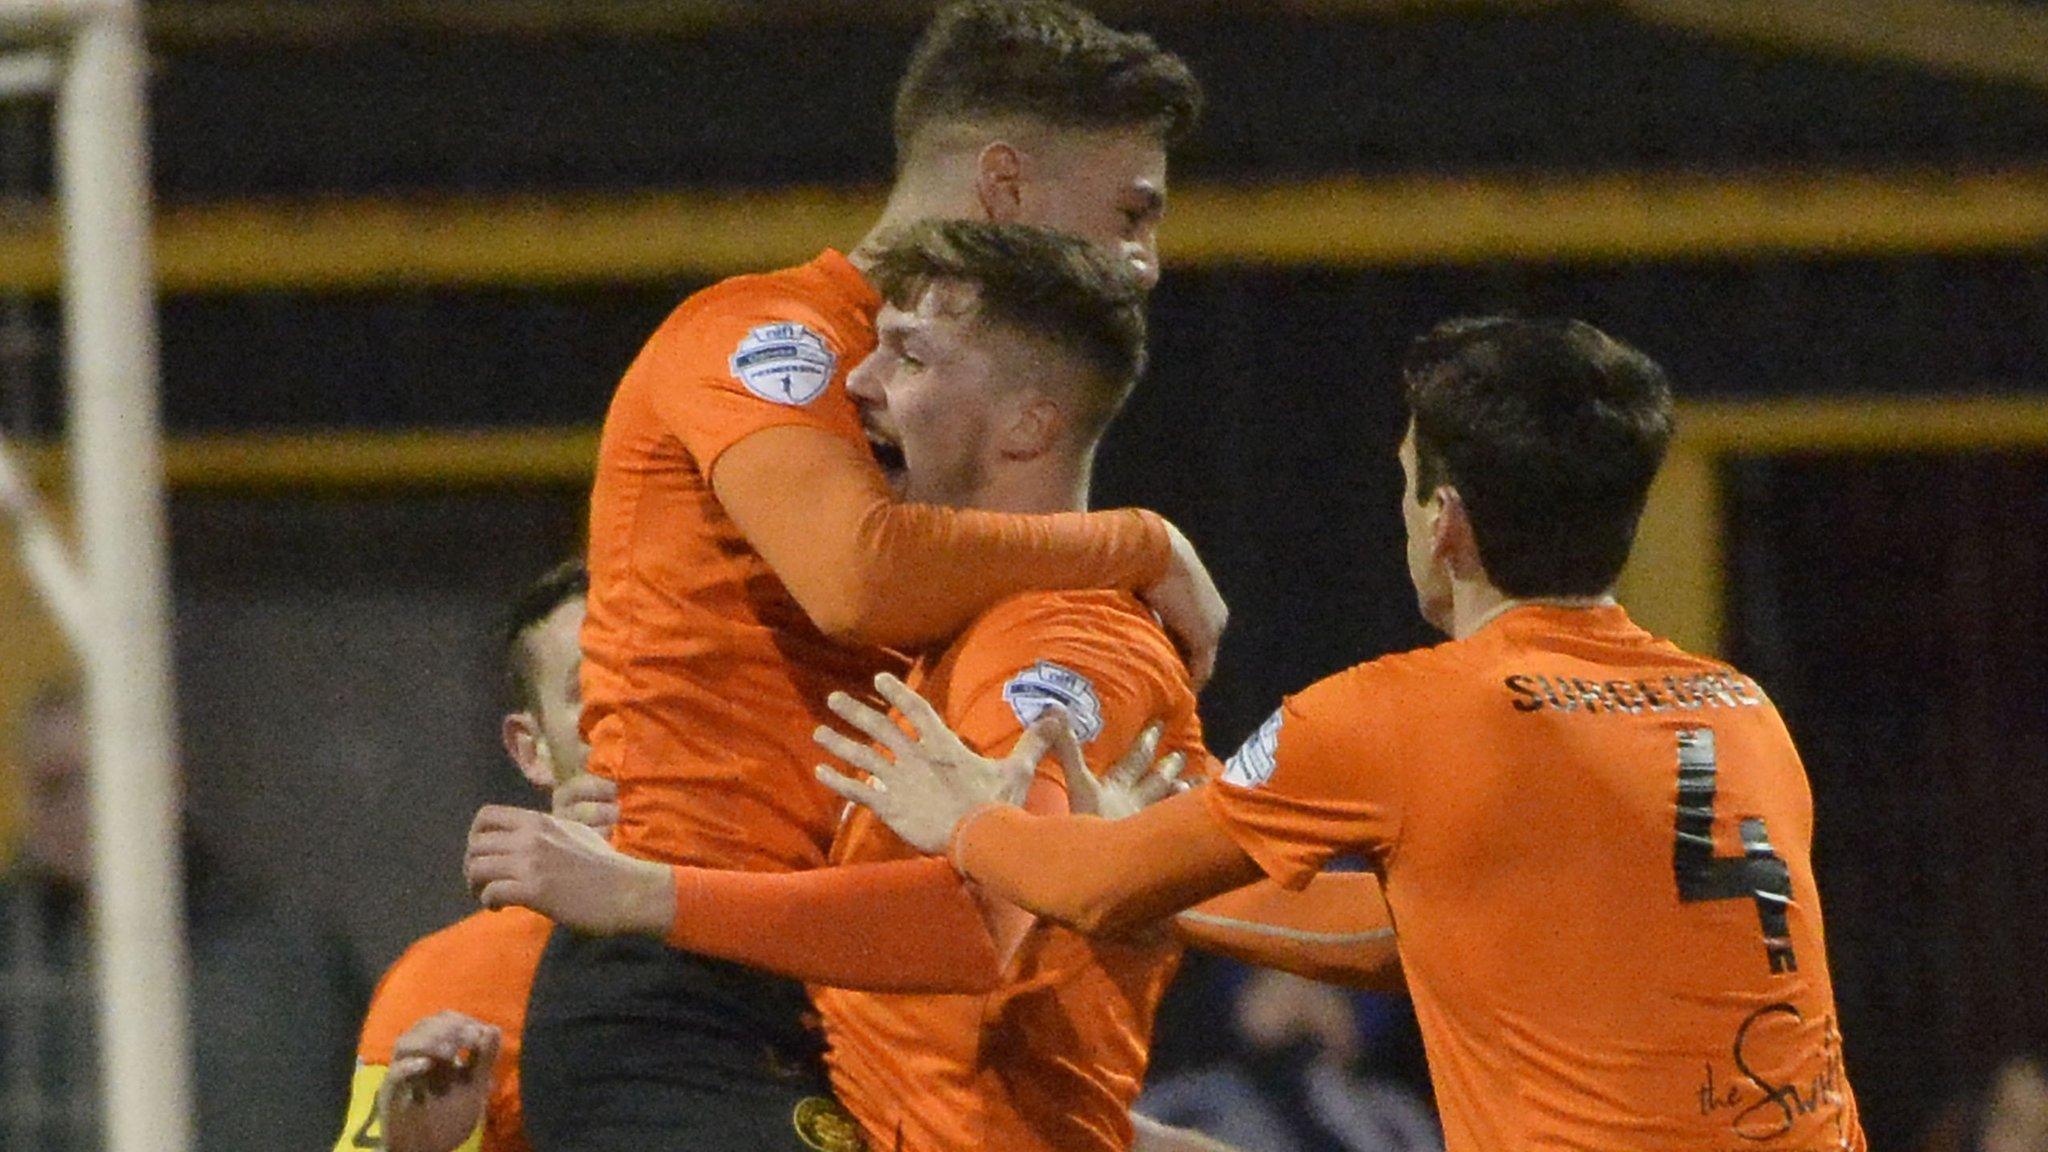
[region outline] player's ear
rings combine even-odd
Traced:
[[[524,777],[537,788],[550,789],[555,785],[555,773],[549,748],[540,733],[537,721],[531,713],[522,711],[506,715],[501,724],[501,739],[507,753]]]
[[[1014,223],[1022,214],[1022,158],[1014,146],[1001,140],[985,146],[977,157],[975,185],[978,200],[989,221],[996,223]]]
[[[1455,487],[1445,485],[1436,490],[1437,511],[1433,524],[1432,550],[1449,572],[1462,579],[1484,574],[1468,511]]]
[[[1020,403],[1012,410],[997,438],[998,449],[1005,458],[1016,460],[1034,459],[1052,450],[1071,423],[1068,413],[1053,399],[1042,394],[1027,391],[1022,394]]]

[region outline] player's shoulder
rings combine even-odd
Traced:
[[[1175,649],[1150,614],[1134,597],[1114,592],[1042,592],[1014,596],[993,606],[955,640],[944,657],[952,692],[1000,691],[1019,716],[1032,715],[1045,704],[1058,703],[1087,728],[1109,699],[1122,700],[1144,709],[1168,710],[1193,696],[1187,673]]]
[[[1416,697],[1442,690],[1450,679],[1472,675],[1476,668],[1470,652],[1454,641],[1386,654],[1350,666],[1324,678],[1289,698],[1289,704],[1302,712],[1328,708],[1349,712],[1365,706],[1404,707]]]
[[[716,341],[757,328],[781,324],[816,330],[819,335],[832,339],[850,321],[858,322],[866,316],[844,278],[851,269],[835,274],[826,266],[832,252],[812,262],[776,270],[732,276],[687,296],[670,314],[655,334],[656,342],[685,343],[695,340]]]
[[[414,1017],[449,1008],[475,1015],[496,1005],[506,994],[529,984],[553,925],[545,917],[527,909],[514,907],[496,911],[479,911],[416,941],[397,958],[380,983],[372,1006],[389,1005],[395,1010],[415,1012]]]
[[[1107,591],[1030,592],[1003,600],[982,614],[955,642],[955,648],[984,653],[1002,660],[1029,653],[1076,662],[1092,670],[1106,671],[1127,666],[1179,665],[1179,656],[1156,620],[1140,601],[1127,593]]]

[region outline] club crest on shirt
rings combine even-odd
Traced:
[[[847,1112],[834,1101],[821,1097],[806,1097],[796,1106],[792,1119],[797,1134],[807,1148],[820,1152],[864,1152],[867,1146],[857,1124]]]
[[[1102,708],[1094,686],[1087,677],[1055,663],[1040,661],[1017,673],[1003,687],[1003,697],[1022,724],[1028,727],[1050,706],[1057,705],[1065,709],[1076,738],[1083,743],[1091,741],[1101,732],[1103,725]]]
[[[1276,710],[1227,762],[1221,779],[1225,782],[1242,787],[1253,788],[1261,786],[1271,778],[1277,768],[1277,744],[1282,723],[1282,711]]]
[[[836,372],[837,357],[820,334],[800,323],[779,323],[754,327],[742,338],[729,360],[730,371],[750,392],[770,402],[791,406],[804,406],[823,394]]]

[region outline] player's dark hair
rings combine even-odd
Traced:
[[[1056,127],[1106,130],[1136,129],[1154,132],[1165,145],[1176,143],[1192,130],[1202,107],[1202,89],[1185,62],[1144,34],[1114,30],[1083,8],[1056,0],[964,0],[939,9],[913,50],[895,98],[894,130],[899,166],[920,134],[934,123],[978,118],[1027,117]]]
[[[1673,398],[1665,372],[1644,354],[1581,321],[1490,317],[1447,321],[1415,341],[1407,354],[1403,372],[1414,433],[1419,501],[1446,484],[1457,490],[1470,517],[1481,560],[1493,585],[1512,596],[1591,596],[1611,588],[1626,562],[1648,491],[1673,431]]]
[[[530,655],[526,642],[528,632],[544,621],[563,605],[573,600],[588,597],[589,577],[585,562],[578,558],[559,563],[523,590],[512,602],[505,615],[501,636],[504,646],[508,684],[520,706],[530,711],[538,711],[539,691],[534,683]]]
[[[1079,428],[1091,440],[1107,427],[1144,371],[1146,360],[1145,290],[1129,269],[1080,238],[1032,226],[959,220],[926,220],[896,233],[874,256],[868,275],[886,299],[899,308],[914,308],[927,289],[937,282],[956,282],[976,288],[978,319],[1008,326],[1068,351],[1090,368],[1089,378],[1073,378],[1081,405]]]

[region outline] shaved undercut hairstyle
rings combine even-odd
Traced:
[[[1673,396],[1665,372],[1644,354],[1579,320],[1491,317],[1447,321],[1412,343],[1402,373],[1413,423],[1419,502],[1446,484],[1456,490],[1469,514],[1480,556],[1491,582],[1511,596],[1593,596],[1612,588],[1627,559],[1648,492],[1674,430]]]
[[[563,562],[550,570],[522,591],[507,610],[502,630],[508,685],[522,710],[539,714],[539,701],[527,635],[562,606],[574,600],[588,598],[589,577],[585,562],[580,558]]]
[[[1019,117],[1062,128],[1150,131],[1170,146],[1185,137],[1197,122],[1203,102],[1201,87],[1183,60],[1143,34],[1114,30],[1083,8],[1056,0],[965,0],[940,8],[916,45],[896,93],[894,129],[899,168],[925,129],[940,123]]]
[[[933,284],[946,281],[976,288],[978,320],[1004,325],[1070,352],[1091,371],[1071,379],[1080,403],[1079,425],[1091,440],[1101,434],[1120,408],[1146,367],[1145,292],[1127,268],[1082,239],[1038,227],[962,220],[927,220],[900,231],[874,257],[869,276],[890,304],[910,311]]]

